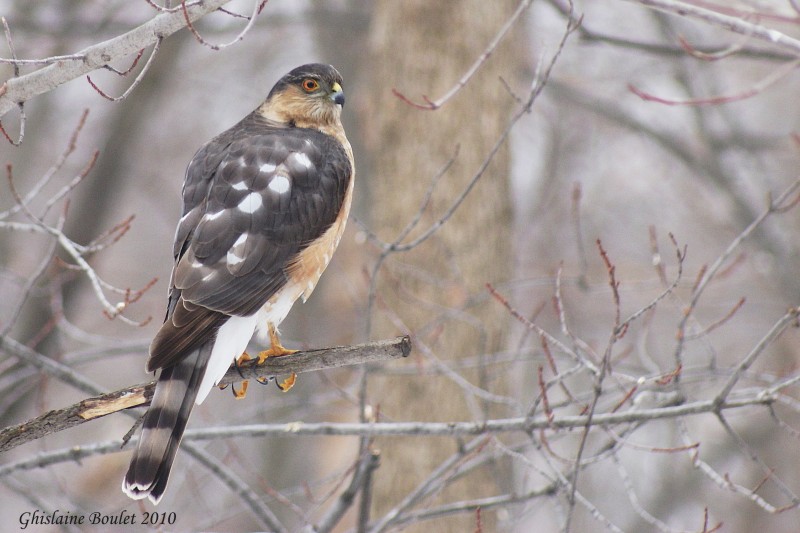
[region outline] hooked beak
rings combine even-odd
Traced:
[[[336,104],[343,106],[345,102],[345,96],[341,86],[338,82],[335,82],[331,88],[333,92],[330,95],[331,100]]]

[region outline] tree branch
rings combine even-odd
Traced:
[[[63,84],[104,66],[115,60],[134,54],[181,29],[187,25],[186,18],[194,21],[228,3],[231,0],[204,0],[196,4],[186,7],[186,17],[182,11],[164,12],[154,17],[149,21],[126,33],[100,43],[88,47],[76,54],[25,75],[9,79],[0,86],[0,118],[11,109],[35,96],[48,92]]]
[[[268,358],[262,365],[256,365],[254,361],[239,367],[232,366],[220,382],[225,385],[248,379],[253,379],[289,373],[303,373],[385,360],[409,355],[412,343],[407,335],[393,339],[351,346],[306,350],[289,356]],[[0,431],[0,453],[25,443],[106,415],[134,407],[148,405],[152,397],[156,381],[151,381],[89,398],[63,409],[53,410],[21,424],[8,427]]]
[[[711,26],[719,27],[732,32],[761,40],[796,56],[800,54],[800,40],[796,39],[777,30],[758,24],[749,22],[742,17],[728,15],[679,0],[625,0],[625,1],[639,4],[665,12],[701,21]]]

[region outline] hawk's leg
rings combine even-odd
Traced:
[[[268,329],[271,345],[269,349],[259,353],[258,358],[258,364],[262,364],[269,357],[277,357],[295,353],[299,350],[289,350],[282,346],[276,329],[273,324],[269,324]],[[292,372],[292,375],[276,385],[285,392],[292,388],[296,381],[296,374]]]

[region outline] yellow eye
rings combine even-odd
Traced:
[[[316,80],[312,79],[305,79],[302,83],[302,87],[306,92],[310,92],[314,91],[319,88],[319,84]]]

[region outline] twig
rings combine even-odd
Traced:
[[[467,71],[450,90],[441,97],[434,101],[423,95],[424,104],[415,103],[395,88],[392,89],[393,94],[406,103],[418,109],[425,110],[436,110],[441,107],[461,90],[488,59],[525,10],[529,8],[533,0],[523,0],[509,19],[504,24],[485,50]]]
[[[155,43],[148,59],[142,69],[136,77],[131,85],[118,97],[112,97],[103,91],[92,81],[91,77],[87,75],[87,82],[104,98],[113,102],[117,102],[125,99],[141,82],[149,70],[160,48],[163,38],[159,38]],[[137,55],[130,68],[123,72],[117,70],[109,65],[105,65],[105,68],[121,76],[125,76],[133,70],[144,52],[143,48]]]
[[[248,22],[244,28],[234,39],[227,43],[221,44],[214,44],[207,41],[201,36],[194,26],[188,12],[186,0],[181,0],[181,10],[184,16],[186,24],[189,29],[199,43],[213,50],[217,51],[230,46],[242,40],[246,34],[252,27],[255,23],[256,17],[261,11],[268,0],[254,0],[253,14],[248,18]]]
[[[702,98],[692,98],[684,100],[671,99],[657,96],[638,88],[632,84],[628,84],[628,89],[634,94],[643,100],[670,106],[714,106],[722,104],[731,103],[747,99],[757,95],[787,76],[800,65],[800,58],[782,66],[752,86],[744,90],[731,94],[714,96]]]

